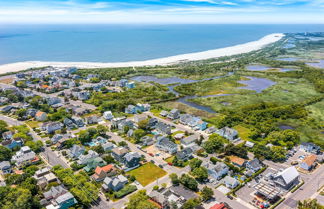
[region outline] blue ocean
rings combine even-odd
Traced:
[[[324,32],[324,25],[225,25],[190,25],[185,25],[0,25],[0,64],[3,64],[22,61],[76,61],[99,62],[110,62],[139,61],[187,53],[196,52],[226,47],[244,43],[256,40],[270,33],[305,32]]]

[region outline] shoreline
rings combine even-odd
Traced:
[[[268,45],[276,42],[283,38],[285,34],[279,33],[274,33],[265,36],[258,40],[238,45],[228,47],[205,51],[178,55],[142,61],[116,62],[107,63],[101,62],[62,62],[40,61],[31,61],[19,62],[7,64],[0,65],[0,74],[22,71],[31,68],[35,68],[48,66],[59,67],[66,67],[89,68],[103,68],[126,67],[137,67],[148,66],[169,65],[176,64],[181,62],[185,62],[203,60],[214,58],[217,58],[225,56],[229,56],[247,53],[258,50]]]

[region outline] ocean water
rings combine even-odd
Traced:
[[[139,61],[193,52],[197,52],[231,46],[256,40],[270,33],[303,32],[324,32],[324,25],[234,25],[229,25],[0,25],[0,64],[22,61],[74,61],[109,62]]]

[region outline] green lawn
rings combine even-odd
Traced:
[[[235,126],[233,128],[238,131],[239,135],[240,138],[246,141],[251,141],[251,139],[249,137],[250,133],[251,135],[251,130],[243,126],[239,125]]]
[[[166,162],[168,163],[172,163],[175,156],[171,156],[171,157],[165,159]]]
[[[26,124],[27,125],[31,128],[38,128],[40,123],[41,122],[35,121],[27,121],[25,122]]]
[[[127,174],[135,176],[136,180],[143,186],[145,186],[149,184],[166,175],[167,173],[167,172],[152,163],[147,163],[135,169],[128,172],[127,173]]]

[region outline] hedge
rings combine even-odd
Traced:
[[[302,182],[294,187],[291,191],[291,193],[293,193],[301,187],[304,183],[304,181],[302,181]]]
[[[274,205],[269,208],[270,209],[274,209],[275,208],[286,199],[284,198],[281,199],[274,204]]]
[[[121,198],[137,190],[137,187],[134,185],[128,185],[126,186],[119,191],[114,193],[115,198]]]

